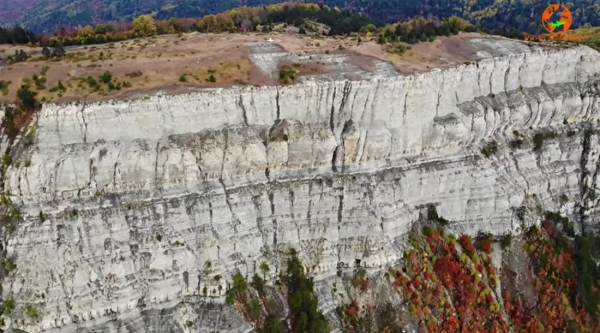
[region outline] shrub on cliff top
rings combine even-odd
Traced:
[[[281,84],[288,84],[293,82],[295,81],[296,75],[298,72],[293,66],[287,65],[285,65],[280,68],[279,79]]]
[[[22,85],[20,89],[17,92],[17,96],[21,104],[24,109],[29,110],[36,109],[42,105],[37,101],[35,97],[35,93],[31,91],[27,85]]]

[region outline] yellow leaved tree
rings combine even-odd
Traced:
[[[154,36],[157,32],[157,28],[155,24],[154,19],[149,15],[142,15],[138,17],[133,21],[133,31],[135,36],[137,37]]]

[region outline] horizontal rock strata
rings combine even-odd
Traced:
[[[205,330],[240,332],[250,329],[237,314],[219,305],[234,270],[253,275],[260,261],[268,261],[274,274],[285,267],[281,252],[292,246],[299,250],[303,261],[320,280],[359,260],[367,267],[380,268],[402,256],[402,239],[425,205],[436,204],[439,214],[451,221],[453,231],[475,234],[481,229],[498,234],[519,228],[513,211],[532,195],[547,209],[562,210],[584,222],[596,214],[581,184],[595,185],[599,143],[591,127],[599,121],[600,54],[588,48],[581,47],[492,58],[444,71],[363,81],[315,82],[283,87],[221,89],[186,95],[150,97],[138,100],[44,106],[36,120],[36,143],[22,154],[31,160],[31,165],[10,168],[5,181],[15,203],[22,205],[26,220],[7,241],[7,255],[15,259],[18,268],[3,280],[3,295],[17,301],[12,327],[22,327],[19,308],[34,303],[42,319],[26,328],[30,332],[72,332],[106,326],[106,332],[163,332],[172,321],[180,323],[204,315]],[[545,142],[541,151],[532,150],[532,136],[541,129],[558,133],[559,137]],[[181,300],[203,298],[204,287],[212,307],[199,309],[176,306]],[[499,152],[487,159],[479,152],[486,142],[499,141]],[[521,149],[512,149],[506,144],[515,138],[515,131],[525,138]],[[572,199],[566,205],[559,202],[563,193]],[[38,218],[40,209],[48,218],[43,222]]]

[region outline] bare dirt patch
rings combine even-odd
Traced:
[[[374,64],[373,63],[372,58],[362,55],[358,54],[354,54],[349,57],[349,62],[355,65],[365,72],[373,72],[375,68]]]
[[[428,71],[434,68],[448,68],[466,62],[475,61],[476,50],[468,41],[470,38],[481,37],[481,34],[469,33],[462,33],[456,36],[446,37],[444,36],[436,38],[433,42],[423,42],[412,45],[404,44],[407,47],[411,47],[403,54],[399,54],[388,52],[388,46],[380,45],[372,41],[364,42],[349,48],[359,54],[370,56],[384,61],[388,61],[394,64],[400,73],[405,74]]]
[[[171,35],[92,46],[67,48],[67,56],[62,59],[42,59],[39,47],[32,52],[24,50],[33,57],[29,61],[8,65],[0,71],[0,76],[2,80],[11,82],[6,95],[0,94],[0,101],[9,102],[14,100],[19,86],[35,75],[41,76],[43,67],[49,68],[45,74],[45,89],[37,89],[38,98],[56,102],[80,99],[94,100],[124,97],[136,93],[161,89],[176,90],[187,87],[217,87],[241,84],[262,85],[275,83],[256,69],[249,59],[249,51],[244,43],[262,41],[267,38],[256,35],[201,34],[193,33],[181,36]],[[112,74],[114,84],[121,83],[121,90],[110,89],[104,84],[101,89],[94,89],[84,82],[90,76],[98,80],[99,76],[108,71]],[[14,53],[15,46],[4,46],[0,57],[5,58]],[[49,91],[60,82],[66,87],[66,91]],[[126,76],[134,71],[142,74],[134,77]],[[216,78],[215,82],[206,80],[212,75]],[[128,82],[130,87],[123,86],[123,82]],[[183,75],[186,79],[185,83],[180,80]]]

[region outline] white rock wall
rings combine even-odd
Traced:
[[[29,332],[74,332],[77,327],[96,328],[117,317],[108,331],[117,332],[136,320],[135,332],[152,332],[163,324],[139,324],[140,318],[150,316],[140,308],[157,310],[171,308],[185,297],[201,295],[205,286],[211,296],[222,294],[234,269],[251,275],[260,261],[269,261],[274,275],[285,263],[279,252],[291,246],[298,248],[306,265],[320,278],[335,274],[337,269],[360,259],[368,267],[382,267],[402,255],[402,237],[419,215],[419,207],[433,202],[455,231],[475,234],[480,230],[502,233],[519,227],[511,209],[520,206],[526,195],[534,194],[543,206],[575,214],[574,203],[579,200],[582,163],[594,184],[599,139],[592,134],[590,149],[583,149],[583,124],[595,124],[599,119],[600,55],[587,47],[500,57],[444,71],[368,81],[315,83],[274,88],[220,89],[201,93],[94,104],[46,105],[37,119],[37,143],[25,153],[31,160],[31,166],[9,169],[6,182],[15,203],[23,204],[27,220],[8,241],[7,254],[15,259],[18,268],[3,280],[3,295],[18,301],[12,327],[23,327],[21,309],[26,304],[35,304],[42,319],[36,323],[25,321]],[[565,135],[548,142],[540,153],[533,152],[529,141],[518,151],[505,146],[516,130],[530,138],[538,128],[551,128]],[[501,151],[488,161],[479,154],[483,140],[499,140]],[[210,324],[205,328],[240,332],[249,328],[241,322],[228,328]],[[557,198],[566,193],[573,200],[561,207]],[[37,215],[41,209],[49,218],[41,224]],[[218,284],[213,277],[219,273],[223,278]]]

